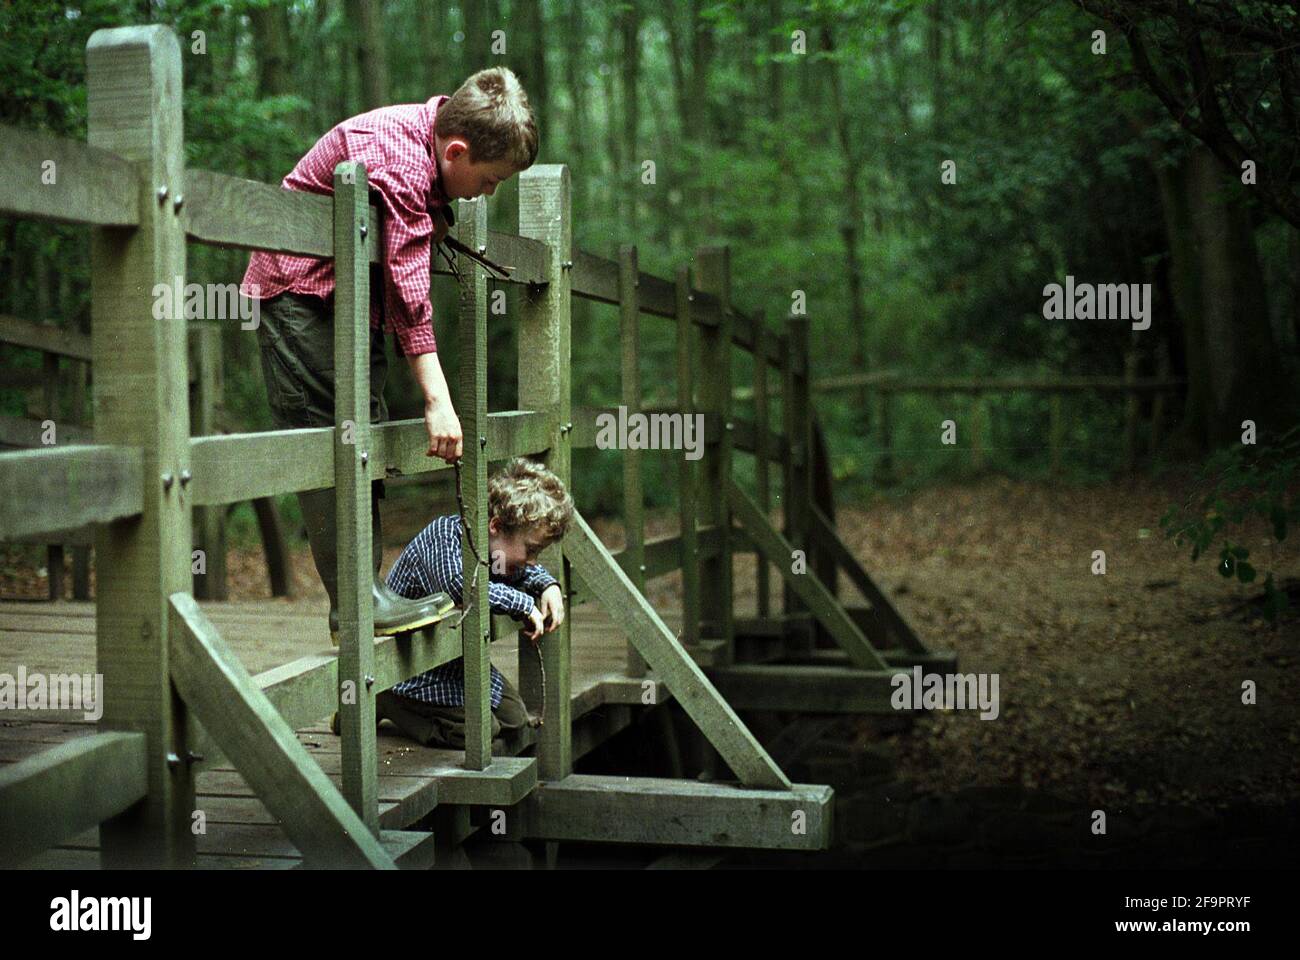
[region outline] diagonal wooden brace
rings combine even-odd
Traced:
[[[563,542],[564,552],[596,599],[625,633],[652,670],[660,677],[704,735],[745,786],[791,789],[791,783],[686,651],[577,512]]]
[[[311,756],[190,595],[181,591],[170,596],[171,674],[175,687],[215,742],[281,824],[308,866],[396,869],[394,861]]]
[[[754,501],[732,479],[727,480],[727,490],[734,516],[759,552],[763,560],[776,566],[789,586],[850,657],[856,667],[872,670],[890,670],[888,666],[814,572],[809,569],[802,573],[794,573],[791,562],[794,548],[770,523]]]

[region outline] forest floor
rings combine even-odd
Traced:
[[[1293,831],[1300,798],[1300,689],[1293,677],[1300,660],[1300,545],[1295,537],[1273,545],[1262,526],[1236,538],[1250,548],[1254,566],[1292,588],[1292,611],[1276,624],[1267,623],[1259,611],[1260,588],[1221,578],[1210,556],[1195,563],[1159,529],[1159,517],[1189,492],[1181,481],[1143,479],[1089,487],[989,478],[976,483],[936,487],[836,512],[841,536],[932,649],[956,651],[960,672],[998,674],[1000,707],[997,719],[981,720],[976,710],[931,712],[910,723],[898,718],[842,718],[790,775],[835,785],[839,832],[860,855],[903,841],[908,862],[928,862],[916,844],[940,843],[950,859],[954,839],[985,814],[1008,806],[1021,820],[1028,809],[1073,821],[1079,809],[1101,810],[1126,823],[1173,817],[1190,830],[1214,830],[1226,814],[1258,825],[1258,852],[1273,847],[1278,829]],[[385,507],[385,569],[433,514],[427,494],[391,491]],[[42,549],[0,544],[0,597],[43,596]],[[227,559],[232,600],[268,596],[261,550],[233,550]],[[299,595],[326,600],[301,537],[294,540],[295,581]],[[753,607],[753,557],[736,560],[737,605]],[[680,602],[677,577],[652,582],[649,599],[660,605]],[[673,532],[675,518],[657,515],[648,523],[650,537]],[[597,523],[597,532],[617,546],[622,537],[618,523]],[[1105,551],[1106,573],[1092,573],[1095,550]],[[1255,685],[1257,705],[1243,704],[1243,683]]]

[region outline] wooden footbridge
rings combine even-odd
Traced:
[[[570,395],[570,302],[575,295],[618,306],[622,323],[622,407],[642,410],[637,329],[642,313],[676,322],[676,411],[705,415],[704,458],[679,461],[680,535],[647,543],[643,534],[641,451],[623,450],[627,546],[612,554],[579,514],[568,537],[543,558],[570,596],[574,615],[543,642],[541,660],[486,608],[486,577],[467,593],[468,613],[399,638],[374,638],[371,604],[370,482],[447,468],[427,456],[423,421],[368,423],[368,278],[382,224],[369,203],[365,168],[341,164],[331,199],[184,167],[180,47],[165,26],[99,30],[87,43],[89,144],[6,128],[0,138],[0,214],[90,226],[92,241],[93,440],[0,454],[0,538],[18,539],[87,526],[94,531],[94,603],[0,604],[0,676],[102,674],[101,715],[0,710],[0,864],[36,866],[168,867],[427,866],[475,833],[498,838],[717,848],[822,849],[832,840],[832,789],[791,781],[736,711],[889,712],[890,676],[915,664],[952,663],[928,651],[843,544],[813,497],[807,317],[790,317],[781,333],[733,305],[726,248],[705,248],[669,282],[639,271],[634,247],[610,262],[572,247],[568,168],[538,165],[520,175],[519,236],[486,230],[486,200],[459,201],[458,239],[513,269],[508,282],[525,287],[517,313],[519,410],[488,413],[486,374],[488,278],[478,266],[461,271],[459,409],[466,438],[464,477],[467,522],[486,543],[487,464],[515,455],[539,456],[568,481],[572,448],[595,445],[597,410],[573,408]],[[190,435],[185,320],[154,320],[154,287],[184,277],[187,241],[334,258],[337,427],[232,435]],[[260,604],[196,601],[191,561],[195,510],[329,486],[338,492],[340,648],[331,649],[321,613],[280,600]],[[375,694],[410,676],[462,655],[466,664],[467,742],[465,751],[430,750],[375,729]],[[676,705],[717,755],[704,778],[591,775],[574,771],[578,761],[647,712]],[[494,750],[488,702],[491,652],[545,724]],[[760,559],[754,616],[737,617],[732,556],[752,550]],[[733,412],[732,350],[754,355],[753,419]],[[644,597],[645,581],[681,569],[682,610],[661,614]],[[784,533],[769,522],[769,463],[781,465]],[[756,497],[733,479],[732,457],[756,457]],[[832,592],[839,571],[866,597],[864,606],[843,607]],[[784,613],[773,613],[770,567],[782,575]],[[769,420],[769,399],[781,395],[779,430]],[[323,723],[338,708],[341,737]],[[780,371],[779,389],[768,390],[769,366]]]

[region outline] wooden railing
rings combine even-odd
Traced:
[[[469,612],[400,639],[373,637],[370,483],[376,478],[443,471],[449,465],[427,457],[423,420],[370,424],[368,414],[369,264],[378,257],[380,226],[361,164],[340,164],[330,198],[183,167],[180,50],[170,29],[153,26],[96,31],[87,45],[89,145],[13,129],[0,130],[0,213],[91,227],[94,442],[0,455],[0,531],[12,537],[95,523],[97,665],[104,678],[102,729],[126,738],[0,771],[0,857],[30,850],[23,813],[50,802],[40,843],[54,843],[85,827],[85,812],[53,793],[110,756],[124,765],[110,803],[98,807],[103,864],[192,865],[195,774],[229,757],[310,863],[394,865],[379,840],[374,695],[400,681],[462,655],[466,661],[466,769],[563,781],[573,768],[569,621],[542,643],[544,672],[520,650],[520,686],[526,700],[548,704],[535,759],[491,756],[486,575],[463,597]],[[572,447],[595,441],[591,414],[571,406],[570,305],[573,295],[620,306],[624,404],[640,408],[637,325],[641,314],[672,319],[677,333],[677,407],[706,416],[706,454],[697,464],[682,457],[679,479],[681,534],[667,541],[645,542],[638,452],[625,450],[627,547],[616,561],[579,514],[567,539],[543,556],[567,592],[572,575],[629,635],[629,673],[663,683],[745,787],[793,789],[683,646],[713,645],[713,663],[729,663],[735,640],[730,556],[743,547],[761,554],[761,610],[769,609],[766,565],[781,568],[791,609],[810,609],[861,666],[884,672],[885,663],[816,578],[789,576],[790,556],[828,534],[813,506],[807,317],[790,317],[782,333],[732,304],[728,251],[718,247],[696,252],[694,286],[684,265],[671,283],[638,270],[634,247],[612,262],[573,248],[568,167],[542,164],[520,174],[518,237],[486,230],[486,200],[459,201],[458,239],[514,269],[508,282],[525,287],[517,321],[519,410],[486,411],[486,274],[468,266],[460,300],[459,410],[466,440],[463,473],[467,533],[487,544],[487,463],[520,454],[542,458],[568,484]],[[335,269],[336,427],[191,437],[185,322],[153,320],[152,289],[185,275],[186,242],[332,257]],[[307,657],[251,678],[191,596],[190,551],[193,509],[324,487],[335,488],[338,523],[340,653]],[[303,748],[292,731],[339,708],[342,731],[341,795]],[[675,637],[641,595],[645,579],[680,567],[685,587],[685,630]],[[757,407],[750,422],[732,411],[731,356],[735,346],[755,354]],[[757,500],[736,486],[730,471],[734,451],[756,454],[760,481]],[[782,466],[785,536],[769,527],[768,462]],[[781,376],[783,429],[768,422],[768,366]],[[42,162],[53,156],[60,170],[56,185],[41,183]],[[465,583],[475,583],[467,548]]]

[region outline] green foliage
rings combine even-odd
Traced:
[[[1256,582],[1258,571],[1250,561],[1251,553],[1238,539],[1243,524],[1256,517],[1266,521],[1272,539],[1280,544],[1300,518],[1300,501],[1296,496],[1297,475],[1300,470],[1300,425],[1281,436],[1276,443],[1256,449],[1243,444],[1216,451],[1204,466],[1196,491],[1184,505],[1172,505],[1160,521],[1161,526],[1178,545],[1192,545],[1191,560],[1210,554],[1215,544],[1223,538],[1217,557],[1217,569],[1222,576],[1244,584]],[[1272,621],[1287,607],[1287,595],[1277,587],[1272,572],[1266,572],[1264,614]]]

